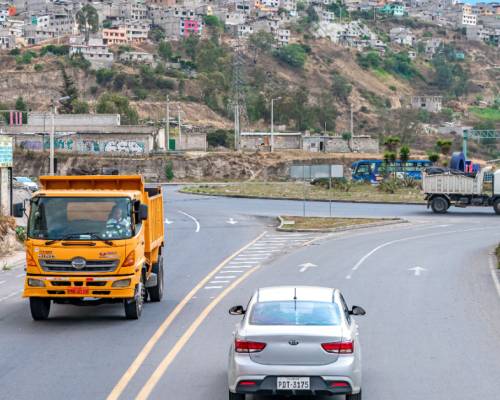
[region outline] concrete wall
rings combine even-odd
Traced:
[[[379,143],[378,139],[375,139],[368,136],[355,136],[348,142],[339,136],[305,136],[303,139],[303,148],[305,151],[318,152],[322,150],[326,152],[343,153],[357,152],[364,153],[379,153]]]
[[[54,118],[55,125],[58,127],[69,127],[81,125],[112,126],[116,126],[120,125],[120,114],[57,114]],[[28,115],[28,125],[50,127],[52,122],[50,113],[36,113],[30,112]]]
[[[270,145],[270,135],[242,135],[240,140],[241,142],[241,150],[247,150],[268,149]],[[301,149],[301,135],[280,135],[279,133],[274,135],[274,150],[280,150]]]
[[[153,149],[154,138],[150,135],[142,135],[134,134],[130,135],[122,134],[103,135],[89,134],[74,134],[76,135],[56,136],[54,143],[56,153],[66,153],[114,155],[148,155]],[[15,148],[22,149],[38,152],[49,150],[50,144],[48,135],[41,136],[37,135],[17,135],[15,138]]]
[[[190,133],[188,134],[182,134],[180,140],[177,136],[176,141],[176,150],[197,151],[207,151],[207,135],[204,133]]]

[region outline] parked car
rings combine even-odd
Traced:
[[[33,192],[35,192],[39,190],[39,188],[38,184],[29,178],[27,177],[13,177],[13,181],[19,185],[19,186],[24,187],[28,189]]]
[[[332,288],[301,286],[279,286],[258,289],[252,297],[246,310],[240,305],[232,307],[229,312],[233,315],[243,315],[243,319],[237,324],[230,348],[228,368],[229,400],[244,400],[247,394],[286,395],[346,395],[347,400],[361,400],[361,349],[358,337],[358,328],[353,316],[366,314],[362,307],[354,306],[349,310],[340,291]]]

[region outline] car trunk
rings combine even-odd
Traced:
[[[248,326],[246,330],[244,339],[251,341],[262,342],[267,344],[263,351],[255,353],[250,353],[250,357],[255,363],[270,365],[325,365],[335,362],[338,358],[338,354],[326,352],[321,345],[323,343],[342,341],[342,330],[340,326],[264,326],[260,325],[258,326]]]

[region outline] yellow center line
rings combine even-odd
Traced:
[[[175,319],[197,292],[211,280],[213,276],[217,274],[222,268],[234,258],[255,243],[268,232],[263,232],[263,233],[246,245],[228,257],[217,266],[190,291],[173,310],[163,322],[143,348],[115,386],[107,398],[107,400],[117,400],[121,395],[127,386],[133,378],[148,356],[156,344]]]
[[[155,387],[170,365],[199,327],[210,313],[220,301],[243,281],[260,267],[256,266],[248,271],[220,293],[201,313],[176,343],[171,350],[165,357],[158,366],[139,393],[136,398],[136,400],[147,400]]]

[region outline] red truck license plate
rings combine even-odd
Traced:
[[[89,289],[85,288],[69,288],[68,290],[68,294],[78,294],[85,295],[89,293]]]

